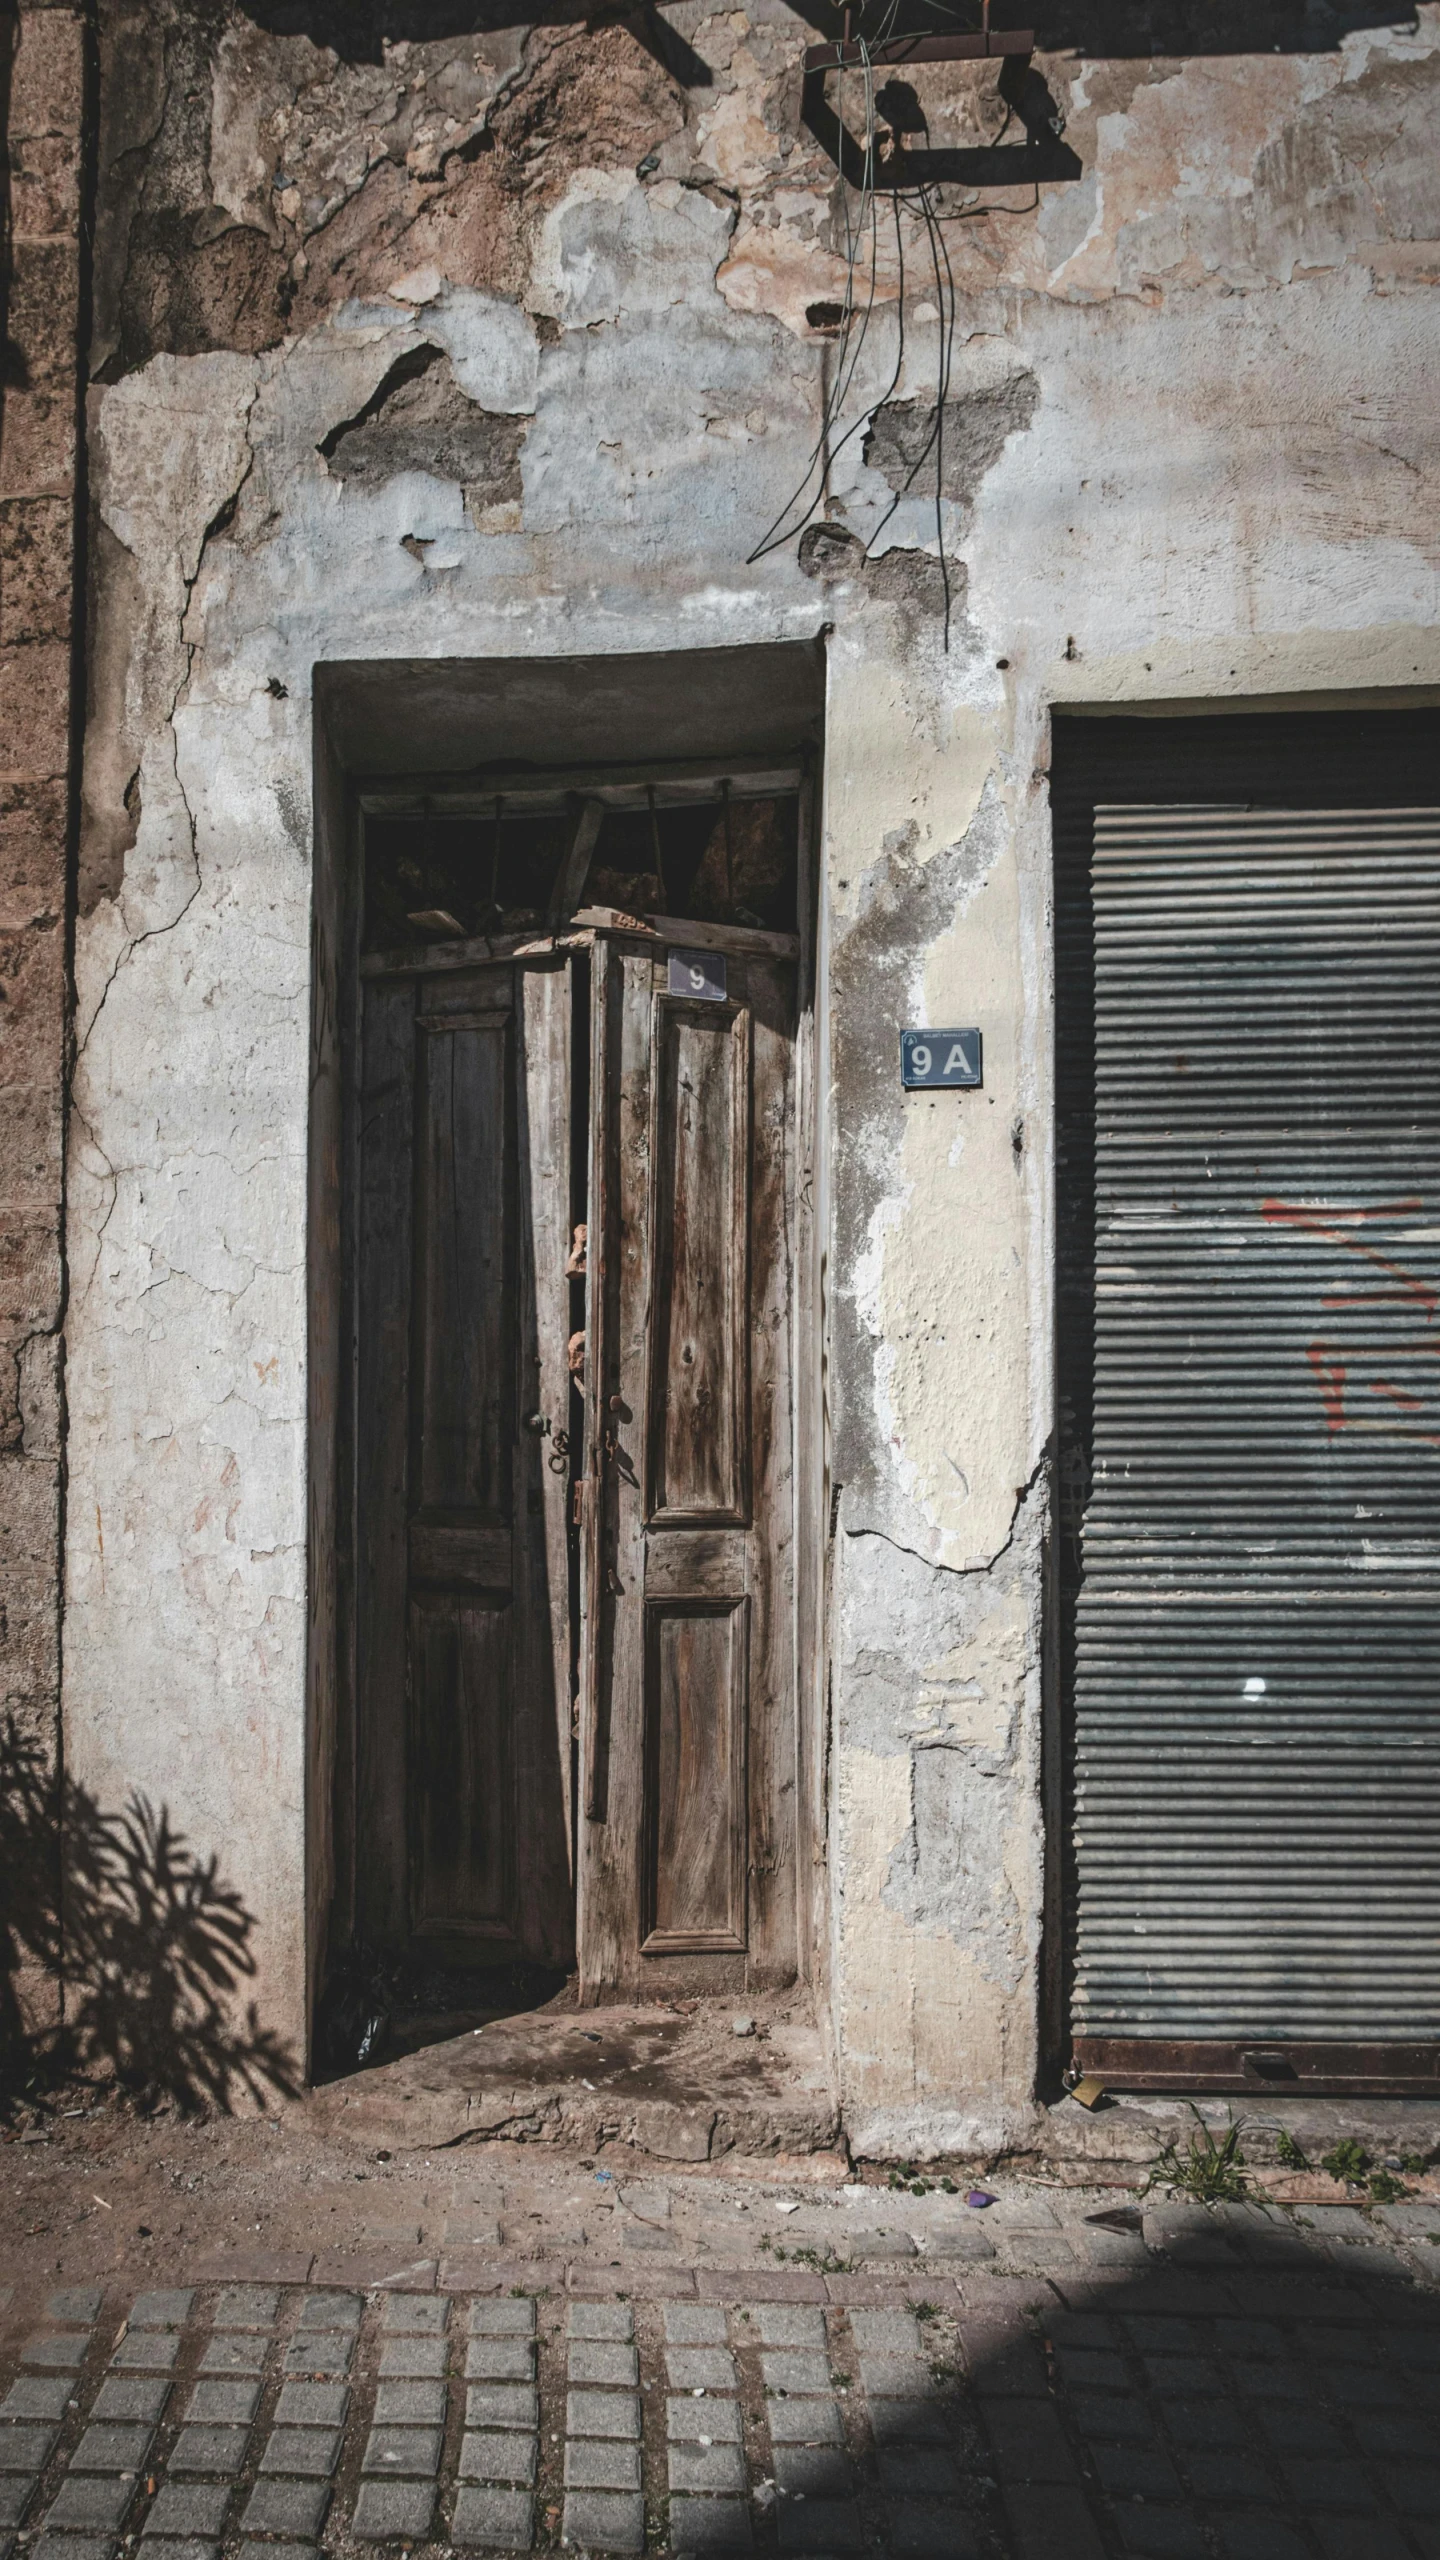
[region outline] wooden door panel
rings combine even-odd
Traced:
[[[375,1951],[399,1956],[412,1941],[454,1963],[515,1954],[563,1965],[573,1949],[569,1831],[569,1587],[561,1484],[547,1465],[546,1416],[566,1422],[564,1249],[569,1200],[569,978],[564,966],[538,974],[508,962],[367,984],[364,997],[358,1286],[359,1727],[357,1830],[365,1898],[360,1924]]]
[[[416,1210],[417,1323],[419,1348],[414,1487],[421,1516],[449,1512],[508,1521],[516,1310],[513,1264],[514,1116],[510,1088],[511,1017],[508,1007],[420,1013],[419,1164]]]
[[[415,1833],[412,1841],[413,1921],[417,1935],[491,1938],[516,1945],[514,1856],[515,1834],[511,1608],[461,1602],[448,1595],[428,1595],[413,1602],[410,1613],[411,1743],[421,1781],[410,1789]]]
[[[727,999],[708,1003],[668,996],[664,957],[620,943],[597,955],[587,1389],[589,1522],[582,1650],[581,1984],[586,1999],[671,1988],[732,1989],[793,1979],[797,1963],[792,1425],[793,969],[780,959],[731,952]]]
[[[748,1837],[746,1782],[747,1605],[743,1595],[723,1601],[665,1603],[646,1607],[646,1686],[647,1842],[644,1950],[649,1953],[743,1952],[747,1943],[745,1901]]]
[[[647,1449],[647,1518],[653,1523],[745,1519],[748,1509],[747,1311],[750,1082],[749,1014],[743,1007],[670,1001],[655,997],[652,1084],[650,1251],[652,1263]]]

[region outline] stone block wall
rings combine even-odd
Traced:
[[[0,77],[6,85],[8,223],[3,401],[0,417],[0,1708],[6,1761],[0,1823],[0,1912],[13,1941],[0,1994],[0,2041],[54,2027],[60,2010],[54,1963],[58,1854],[35,1829],[58,1782],[63,1398],[65,1067],[68,1026],[68,877],[72,829],[77,505],[80,492],[78,369],[83,272],[81,205],[89,31],[84,8],[24,0],[0,13]]]

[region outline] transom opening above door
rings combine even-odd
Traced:
[[[363,950],[371,955],[429,943],[520,934],[552,928],[588,907],[660,925],[689,921],[789,934],[797,928],[799,903],[799,801],[805,777],[803,759],[738,759],[724,769],[690,763],[552,771],[542,780],[501,770],[458,788],[373,790],[362,794],[365,828]]]

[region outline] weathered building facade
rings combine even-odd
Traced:
[[[1036,51],[805,74],[805,49],[833,33],[773,0],[620,14],[293,0],[27,1],[11,21],[11,347],[4,429],[7,902],[6,1697],[31,1740],[100,1807],[139,1795],[221,1865],[251,1918],[247,1999],[304,2065],[322,1992],[383,1856],[364,1824],[406,1781],[364,1739],[366,1593],[425,1617],[440,1575],[419,1532],[470,1537],[450,1495],[367,1541],[365,1429],[403,1390],[366,1347],[367,1133],[391,1086],[365,1066],[383,982],[412,1007],[432,1098],[439,1030],[527,1043],[525,958],[587,972],[585,1078],[558,1100],[550,1251],[607,1166],[602,985],[657,970],[678,940],[726,958],[725,1017],[774,1030],[769,1086],[753,1049],[746,1109],[775,1135],[783,1244],[760,1233],[758,1153],[716,1265],[770,1275],[779,1331],[736,1298],[727,1341],[769,1344],[776,1398],[745,1407],[734,1480],[672,1500],[677,1536],[768,1537],[765,1570],[717,1544],[672,1667],[663,1607],[586,1669],[663,1508],[653,1492],[612,1553],[580,1490],[552,1531],[597,1541],[548,1591],[576,1614],[579,1937],[610,1912],[600,1989],[648,1979],[615,1865],[588,1855],[604,1692],[614,1795],[623,1678],[680,1686],[715,1656],[737,1776],[674,1852],[701,1901],[665,1922],[665,1806],[699,1782],[692,1737],[658,1778],[639,1739],[632,1840],[659,1980],[744,1985],[765,1877],[781,1877],[767,1978],[813,1980],[856,2147],[907,2154],[1018,2137],[1070,2043],[1069,1800],[1058,1388],[1056,772],[1162,716],[1226,738],[1217,781],[1091,780],[1090,802],[1264,803],[1285,719],[1283,806],[1304,795],[1305,740],[1381,714],[1413,723],[1371,762],[1412,758],[1402,805],[1428,807],[1423,720],[1437,690],[1440,11],[1079,9],[1037,29]],[[652,825],[699,792],[727,877],[706,938],[616,924],[671,844],[585,885],[585,808]],[[488,901],[457,917],[427,872],[408,920],[423,966],[368,929],[359,886],[382,820],[424,871],[439,827],[495,832]],[[730,877],[760,787],[797,833],[791,914]],[[956,1024],[984,1036],[979,1087],[904,1090],[899,1031]],[[526,814],[571,824],[527,894],[500,892],[501,837]],[[593,1433],[644,1428],[640,1367],[589,1380]],[[757,1702],[768,1678],[789,1738],[759,1765]],[[783,1408],[791,1440],[771,1518],[757,1493]],[[699,1153],[693,1211],[735,1166]],[[557,1654],[550,1727],[570,1735],[569,1680]],[[623,993],[613,1111],[630,1108]],[[459,1603],[444,1644],[490,1642]],[[392,1532],[420,1582],[384,1583]],[[402,1165],[396,1200],[438,1198]]]

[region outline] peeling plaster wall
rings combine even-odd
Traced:
[[[824,844],[830,1467],[839,1498],[831,1571],[829,1986],[846,2119],[858,2147],[918,2151],[1022,2132],[1035,2095],[1041,1883],[1041,1617],[1051,1386],[1047,708],[1056,700],[1127,704],[1436,683],[1440,434],[1433,401],[1440,11],[1388,32],[1312,12],[1312,49],[1167,57],[1161,8],[1132,59],[1060,50],[1038,60],[1080,175],[943,196],[958,314],[941,485],[952,601],[947,649],[932,479],[903,488],[940,365],[939,306],[924,228],[882,222],[876,303],[831,464],[825,527],[746,565],[810,463],[833,346],[818,307],[844,293],[841,191],[799,115],[804,22],[774,0],[720,13],[677,0],[660,60],[627,26],[542,25],[390,43],[385,14],[253,7],[106,0],[92,409],[94,616],[76,972],[66,1730],[73,1763],[106,1795],[140,1782],[228,1866],[257,1921],[262,2009],[297,2044],[304,2038],[305,1238],[312,674],[317,660],[672,650],[830,634]],[[983,1026],[986,1088],[965,1098],[900,1095],[896,1030],[925,1019]],[[970,65],[923,83],[934,146],[1000,135],[992,80]]]

